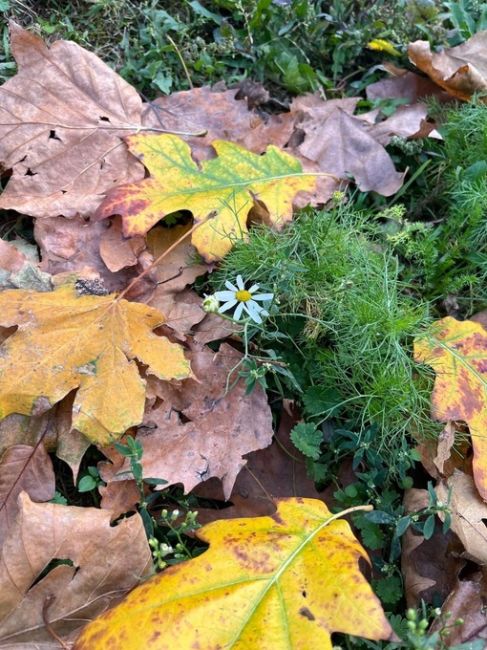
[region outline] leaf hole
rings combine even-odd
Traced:
[[[304,589],[302,592],[302,596],[305,598],[307,597],[307,593]]]
[[[42,580],[52,571],[59,566],[63,565],[72,566],[73,568],[74,564],[73,561],[68,558],[53,558],[47,565],[38,575],[32,583],[29,588],[30,589],[40,582]],[[75,574],[78,570],[78,567],[76,567]]]
[[[33,176],[37,175],[37,173],[32,171],[30,167],[28,167],[24,175],[27,176]]]
[[[49,139],[53,139],[57,140],[61,142],[61,140],[57,135],[55,130],[50,130],[49,137]]]
[[[99,116],[99,118],[101,121],[110,123],[110,121],[109,117],[105,116]]]

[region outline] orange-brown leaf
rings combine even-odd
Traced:
[[[162,379],[183,378],[190,375],[189,363],[185,358],[181,347],[155,335],[152,331],[164,322],[164,316],[156,310],[143,304],[120,300],[114,295],[83,295],[71,285],[65,285],[52,292],[39,293],[19,290],[5,291],[0,294],[0,324],[7,326],[18,325],[19,329],[4,342],[0,359],[0,418],[12,413],[31,414],[45,410],[59,401],[72,390],[77,390],[73,408],[73,427],[84,434],[94,442],[106,444],[143,420],[145,382],[140,375],[136,360],[148,366],[148,372]]]
[[[432,399],[433,416],[439,421],[462,420],[469,425],[474,453],[473,470],[476,486],[483,499],[487,498],[487,333],[481,324],[470,321],[459,322],[450,316],[437,322],[426,335],[415,341],[415,356],[417,360],[426,363],[434,369],[436,378]]]

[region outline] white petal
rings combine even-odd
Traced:
[[[233,291],[234,292],[238,291],[238,288],[232,284],[227,280],[226,282],[225,280],[225,285],[227,288],[228,289]]]
[[[235,320],[239,320],[242,314],[244,307],[245,303],[241,302],[240,302],[237,307],[234,313],[234,318]]]
[[[259,284],[256,284],[252,285],[248,291],[252,294],[253,292],[258,290],[260,285]]]
[[[236,281],[237,285],[240,290],[244,290],[245,286],[241,275],[238,275],[236,279]]]
[[[273,299],[274,295],[273,293],[263,293],[265,294],[260,294],[252,295],[252,299],[254,300],[263,301],[268,301]]]
[[[222,313],[230,309],[237,304],[238,300],[234,299],[227,302],[218,309],[218,313]]]
[[[235,299],[235,292],[233,291],[218,291],[214,293],[214,295],[220,302],[227,301]]]
[[[261,310],[260,306],[252,300],[245,303],[245,309],[253,321],[259,324],[263,322],[259,314]]]

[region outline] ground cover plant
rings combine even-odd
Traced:
[[[0,647],[51,648],[385,648],[481,650],[487,637],[484,591],[486,496],[486,237],[485,194],[487,50],[484,4],[472,2],[333,3],[277,0],[167,3],[123,0],[65,4],[3,1],[0,12],[13,20],[4,31],[0,94],[1,223],[0,228]]]

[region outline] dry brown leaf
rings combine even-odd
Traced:
[[[150,277],[152,284],[144,298],[146,303],[162,311],[166,317],[166,324],[176,333],[181,336],[186,335],[193,326],[203,320],[206,314],[201,307],[201,300],[195,292],[186,289],[195,279],[211,270],[212,265],[196,263],[196,252],[188,238],[183,240],[158,264],[150,272]],[[191,225],[182,225],[171,228],[157,227],[150,230],[147,237],[147,248],[152,260],[156,259],[164,253],[191,229]]]
[[[484,639],[486,644],[482,647],[487,647],[487,613],[485,605],[487,598],[487,581],[484,568],[470,576],[468,580],[457,580],[455,587],[443,604],[442,609],[443,616],[438,618],[430,628],[430,632],[438,632],[444,626],[445,620],[449,624],[447,637],[443,637],[446,646],[450,647],[458,644],[472,642],[478,639]],[[451,624],[457,619],[463,619],[463,624],[459,626]],[[464,650],[468,650],[468,644]]]
[[[102,450],[108,460],[98,463],[98,468],[100,476],[107,485],[99,487],[99,492],[101,496],[100,507],[109,511],[112,520],[116,519],[121,515],[128,512],[135,511],[137,505],[140,501],[140,494],[135,481],[132,477],[131,472],[127,479],[127,471],[123,469],[126,458],[115,449],[113,445]],[[120,472],[124,472],[124,480],[120,480]]]
[[[437,485],[436,490],[438,497],[443,503],[447,503],[449,490],[451,489],[450,509],[451,513],[451,528],[460,539],[465,549],[464,557],[482,565],[487,565],[487,528],[483,520],[487,520],[487,505],[480,497],[477,491],[472,477],[457,470],[448,480]]]
[[[316,490],[314,483],[307,474],[305,457],[295,448],[289,438],[290,430],[298,422],[292,404],[286,399],[281,414],[279,429],[270,447],[248,454],[247,463],[238,476],[229,499],[230,506],[220,510],[199,508],[198,522],[205,523],[219,519],[272,515],[276,509],[274,497],[301,497],[322,499],[322,495]],[[221,484],[212,478],[195,489],[197,496],[209,499],[224,500]]]
[[[451,95],[463,100],[468,100],[476,93],[486,92],[487,88],[487,31],[480,31],[464,43],[455,47],[445,49],[439,52],[432,52],[428,41],[417,41],[409,45],[408,50],[409,59],[421,70],[427,74],[434,82],[443,88]]]
[[[453,446],[455,442],[455,424],[452,422],[448,422],[438,437],[437,446],[437,452],[433,461],[438,470],[441,475],[445,475],[445,463],[450,460]]]
[[[361,191],[375,191],[385,196],[393,195],[403,183],[403,175],[397,172],[390,157],[383,147],[369,132],[370,126],[339,108],[335,108],[324,121],[318,119],[310,121],[305,131],[305,139],[297,150],[308,159],[317,163],[320,170],[345,179],[351,174]]]
[[[413,104],[422,99],[432,96],[444,101],[448,96],[440,87],[427,78],[406,70],[396,70],[396,76],[383,79],[366,87],[366,95],[368,100],[402,98],[408,100],[408,103]]]
[[[4,270],[10,273],[19,271],[23,266],[27,260],[26,256],[11,243],[0,239],[0,270]]]
[[[144,178],[143,166],[128,151],[120,138],[139,129],[142,104],[136,91],[96,56],[72,42],[60,40],[49,47],[36,35],[11,23],[11,46],[19,71],[0,88],[0,160],[6,168],[12,168],[13,174],[0,199],[0,207],[40,217],[63,215],[71,218],[78,213],[86,215],[94,212],[108,190],[119,184]]]
[[[138,236],[130,238],[124,238],[122,231],[122,222],[120,217],[114,217],[108,228],[102,232],[99,244],[100,257],[111,272],[115,273],[126,267],[135,266],[138,262],[138,257],[145,248],[145,238]]]
[[[140,515],[135,515],[111,527],[109,512],[93,508],[81,508],[61,505],[33,503],[23,492],[19,497],[20,512],[4,543],[0,560],[0,648],[31,650],[59,650],[60,645],[46,627],[46,618],[53,631],[67,643],[72,642],[85,624],[122,599],[125,594],[152,571],[151,555]],[[54,559],[69,560],[69,563],[59,563],[40,579],[42,573]]]
[[[257,114],[249,111],[247,101],[235,99],[239,89],[217,91],[207,86],[174,93],[157,99],[144,107],[143,116],[143,123],[147,126],[183,132],[207,132],[203,137],[185,137],[186,141],[190,144],[193,157],[198,161],[205,160],[214,157],[214,152],[210,144],[215,140],[229,140],[233,142],[243,144],[243,139],[252,128],[262,123]]]
[[[382,145],[387,145],[393,136],[397,136],[406,139],[412,137],[416,137],[423,132],[427,117],[427,107],[423,104],[416,103],[410,106],[402,106],[397,109],[392,116],[383,121],[373,125],[368,132],[373,137]]]
[[[406,602],[408,607],[417,608],[423,599],[426,603],[431,603],[444,600],[456,584],[457,576],[466,562],[459,557],[458,551],[459,542],[450,531],[445,536],[438,527],[430,540],[425,540],[423,536],[409,528],[403,536],[402,541],[401,569],[404,581]],[[429,500],[427,490],[419,489],[408,489],[404,497],[404,507],[407,514],[413,513],[428,506]]]
[[[62,217],[55,217],[35,220],[34,236],[40,248],[42,261],[40,265],[41,270],[54,275],[69,272],[75,273],[82,277],[100,277],[108,292],[122,291],[134,276],[134,271],[130,269],[125,269],[116,273],[111,272],[107,267],[100,254],[100,242],[110,222],[91,222],[79,216],[69,220]]]
[[[210,342],[221,340],[237,335],[242,332],[242,326],[232,321],[227,320],[214,313],[209,313],[194,329],[194,333],[193,338],[194,342],[200,345],[204,345]]]
[[[14,523],[18,510],[18,497],[21,491],[25,491],[33,501],[38,502],[48,501],[54,497],[55,491],[55,477],[51,460],[41,441],[36,447],[20,444],[10,447],[4,452],[0,459],[0,544],[2,544],[11,527]]]
[[[159,382],[149,379],[161,402],[156,408],[146,413],[143,426],[136,435],[144,450],[142,461],[144,476],[164,479],[170,484],[183,483],[186,493],[213,476],[222,480],[225,498],[229,498],[237,475],[246,463],[243,456],[255,450],[267,447],[272,441],[272,419],[265,392],[258,385],[249,395],[245,395],[245,385],[242,379],[226,393],[228,375],[241,359],[243,355],[224,343],[217,354],[208,348],[195,347],[189,355],[195,379],[187,379],[179,385]],[[229,382],[229,387],[236,380],[234,375]]]
[[[68,464],[73,473],[74,480],[76,481],[80,464],[83,456],[90,444],[86,437],[71,428],[71,416],[74,395],[72,393],[52,409],[38,416],[28,416],[17,414],[11,414],[0,421],[0,455],[4,453],[8,447],[21,444],[35,446],[41,441],[48,452],[56,452],[56,456]]]

